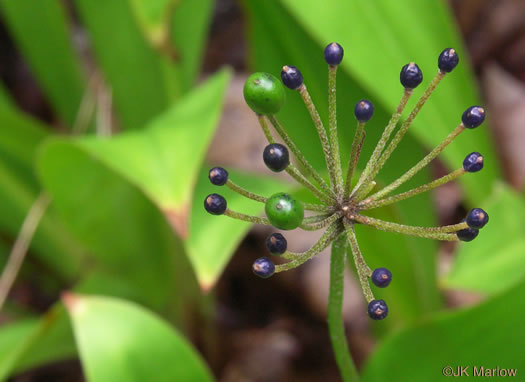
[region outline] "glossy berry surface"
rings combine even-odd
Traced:
[[[303,77],[300,71],[297,67],[293,66],[283,66],[281,73],[281,79],[284,85],[290,89],[295,90],[299,88],[303,83]]]
[[[214,193],[207,196],[204,201],[204,206],[207,212],[214,215],[222,215],[226,211],[227,205],[225,198],[220,195]]]
[[[342,46],[335,42],[334,42],[327,45],[324,51],[324,56],[327,63],[327,64],[335,66],[335,65],[339,65],[342,60],[344,55],[344,51],[342,47]]]
[[[275,267],[274,263],[268,258],[266,257],[262,257],[260,258],[259,258],[254,262],[252,267],[254,274],[262,278],[268,278],[272,276],[275,272]]]
[[[480,229],[484,227],[488,222],[489,220],[489,216],[483,209],[479,208],[475,208],[471,210],[470,210],[467,216],[466,221],[467,225],[471,228],[476,229]]]
[[[290,162],[288,149],[283,145],[278,143],[274,143],[266,146],[263,152],[263,158],[264,162],[269,169],[275,172],[279,172],[284,170],[288,166]]]
[[[302,222],[304,218],[304,209],[302,204],[290,195],[285,193],[278,193],[271,196],[267,201],[265,205],[265,212],[270,222],[274,227],[285,230],[291,230],[297,228]]]
[[[409,89],[413,89],[417,87],[421,83],[423,79],[423,75],[420,69],[416,63],[410,63],[402,67],[400,74],[400,79],[401,83],[405,88]]]
[[[471,106],[463,113],[462,118],[462,122],[466,128],[472,129],[477,127],[483,123],[485,118],[485,111],[482,107],[478,106]]]
[[[479,229],[474,229],[469,227],[469,228],[464,229],[456,232],[458,239],[462,241],[469,242],[473,240],[477,237],[479,233]]]
[[[269,252],[274,255],[280,255],[284,253],[287,249],[287,241],[285,237],[281,234],[279,233],[273,233],[267,237],[266,242],[266,246]]]
[[[374,320],[383,320],[388,314],[388,308],[386,302],[383,300],[372,300],[368,305],[368,316]]]
[[[354,110],[354,114],[356,119],[360,122],[365,122],[369,121],[372,117],[374,112],[374,105],[369,101],[364,99],[356,103]]]
[[[209,179],[212,184],[219,186],[225,185],[228,179],[228,173],[224,168],[220,167],[215,167],[209,170]]]
[[[483,167],[484,163],[484,159],[482,155],[478,152],[473,152],[469,154],[468,154],[463,162],[463,167],[465,171],[474,173],[480,171]]]
[[[280,81],[274,76],[268,73],[260,72],[256,72],[249,77],[245,83],[244,88],[244,97],[246,102],[255,113],[263,115],[272,115],[277,113],[283,105],[285,100],[285,91]]]
[[[441,72],[446,72],[446,73],[450,72],[458,65],[459,61],[459,57],[456,51],[452,48],[448,48],[443,50],[440,55],[438,59],[438,66]]]
[[[385,288],[386,287],[391,283],[392,279],[392,274],[388,269],[384,268],[378,268],[373,271],[373,272],[371,276],[371,281],[372,279],[373,284],[381,288]]]

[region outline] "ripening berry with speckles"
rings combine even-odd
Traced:
[[[277,113],[283,105],[285,101],[285,91],[280,81],[276,77],[269,73],[259,72],[254,73],[246,80],[243,91],[245,100],[249,107],[256,113],[262,115],[272,115]]]

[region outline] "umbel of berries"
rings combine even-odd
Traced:
[[[471,176],[483,169],[484,159],[480,152],[469,152],[457,169],[431,182],[399,193],[394,192],[430,163],[458,136],[466,131],[469,135],[485,121],[486,113],[484,107],[464,105],[466,110],[457,117],[457,126],[451,130],[442,142],[421,159],[417,160],[395,180],[376,191],[376,178],[409,129],[412,123],[445,76],[452,72],[459,63],[457,51],[452,48],[445,49],[438,55],[436,72],[424,91],[416,89],[424,82],[422,69],[412,61],[401,67],[399,80],[401,99],[367,162],[363,162],[359,174],[356,170],[364,143],[366,125],[373,120],[374,104],[366,98],[356,102],[354,109],[356,124],[354,138],[348,154],[341,156],[338,139],[336,114],[336,74],[345,54],[342,46],[335,42],[327,45],[323,52],[328,68],[328,125],[326,129],[309,94],[305,80],[299,68],[292,65],[283,65],[280,76],[282,83],[270,73],[254,73],[247,80],[244,89],[245,102],[253,110],[268,143],[261,156],[270,172],[285,172],[313,195],[317,202],[309,203],[299,200],[294,194],[279,192],[272,195],[261,195],[247,190],[230,179],[226,170],[217,167],[210,170],[210,182],[218,187],[224,185],[238,194],[263,204],[266,216],[253,216],[230,209],[223,197],[214,193],[207,196],[204,205],[207,211],[213,214],[269,226],[284,230],[301,229],[309,231],[324,230],[319,240],[309,249],[303,252],[292,252],[284,233],[274,232],[266,239],[266,246],[271,257],[258,258],[253,264],[253,273],[264,278],[295,268],[312,258],[331,245],[331,262],[328,324],[333,343],[339,366],[343,371],[345,362],[351,362],[348,352],[341,344],[345,337],[341,317],[343,276],[347,249],[352,254],[358,279],[367,303],[362,310],[373,320],[383,320],[388,316],[389,308],[386,301],[375,297],[369,282],[376,288],[386,288],[392,283],[393,273],[384,267],[371,270],[360,250],[355,230],[356,225],[384,231],[443,241],[472,241],[489,220],[488,213],[480,208],[473,208],[463,220],[455,224],[437,227],[424,227],[400,224],[372,217],[367,213],[373,209],[390,205],[428,191],[464,176]],[[319,137],[326,164],[327,180],[312,166],[275,115],[284,106],[285,92],[294,92],[304,103]],[[404,110],[415,92],[421,92],[411,111],[405,114]],[[344,168],[340,157],[349,158]],[[273,259],[284,259],[275,264]],[[384,258],[386,266],[391,259]],[[275,142],[278,137],[282,143]]]

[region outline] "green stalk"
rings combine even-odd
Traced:
[[[396,223],[385,221],[367,216],[357,215],[352,215],[348,218],[360,223],[371,226],[383,231],[400,233],[408,235],[444,241],[458,241],[457,236],[453,232],[467,228],[467,224],[463,222],[458,224],[440,227],[421,227],[404,225]]]
[[[410,179],[422,169],[426,166],[442,152],[459,134],[465,130],[465,126],[461,123],[437,146],[419,162],[399,178],[395,181],[381,190],[369,197],[373,200],[377,200],[383,197],[391,192]]]
[[[309,112],[320,139],[327,167],[329,172],[330,180],[332,186],[332,190],[335,191],[336,189],[337,180],[335,158],[334,158],[331,145],[320,117],[316,108],[309,94],[304,82],[298,90],[303,100],[303,101]]]
[[[414,196],[427,191],[431,190],[456,179],[466,173],[465,172],[464,168],[460,168],[444,176],[426,184],[405,192],[400,194],[396,195],[380,200],[374,201],[372,196],[368,198],[358,205],[360,210],[366,210],[376,208],[383,206],[389,205],[397,202]]]
[[[331,224],[343,216],[343,212],[339,211],[330,216],[321,221],[308,224],[304,223],[300,225],[300,228],[307,231],[316,231],[326,227],[327,226]]]
[[[340,203],[342,202],[343,194],[343,180],[339,146],[337,130],[337,116],[336,108],[337,103],[336,100],[336,82],[337,66],[329,65],[328,91],[329,115],[329,138],[332,150],[332,154],[335,164],[335,192]]]
[[[366,135],[364,129],[365,123],[361,122],[358,122],[355,135],[353,141],[350,154],[347,173],[344,188],[344,200],[348,199],[351,190],[352,180],[353,175],[356,168],[365,136]]]
[[[358,274],[358,278],[364,295],[369,304],[374,298],[373,293],[370,287],[368,279],[371,275],[372,271],[366,262],[359,248],[355,232],[354,225],[349,222],[345,221],[344,223],[347,236],[350,243],[356,269]]]
[[[267,225],[271,226],[272,225],[268,219],[263,217],[258,217],[245,214],[241,213],[228,209],[224,212],[224,215],[235,219],[244,221],[249,222],[255,224]]]
[[[287,146],[292,152],[296,158],[301,164],[307,172],[307,175],[311,175],[324,192],[332,197],[335,197],[335,195],[326,182],[319,174],[311,165],[296,145],[291,139],[279,122],[273,115],[267,116],[276,131],[283,140]],[[274,143],[272,136],[272,141],[269,140],[270,143]],[[267,126],[266,128],[269,134]],[[267,134],[265,131],[265,135]]]
[[[330,270],[330,283],[328,309],[328,324],[331,342],[335,357],[343,382],[353,382],[359,380],[359,376],[355,365],[350,354],[346,337],[343,317],[342,313],[344,289],[345,255],[346,254],[347,240],[345,235],[341,235],[332,243]]]
[[[334,201],[332,199],[317,188],[297,169],[294,165],[290,163],[286,168],[285,171],[298,182],[304,186],[322,201],[326,203],[331,205]]]
[[[267,199],[267,198],[257,194],[251,192],[238,185],[229,179],[228,178],[226,185],[229,188],[233,191],[248,198],[262,203],[266,203]]]

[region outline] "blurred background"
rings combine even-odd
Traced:
[[[453,47],[460,53],[460,65],[441,84],[378,179],[385,184],[400,175],[454,129],[468,105],[486,105],[488,121],[477,130],[464,132],[430,167],[405,185],[407,190],[458,168],[467,154],[477,150],[485,156],[485,169],[432,192],[379,211],[375,216],[410,225],[454,224],[472,207],[481,207],[489,213],[491,221],[473,243],[443,244],[360,228],[357,233],[363,253],[372,268],[384,266],[394,271],[393,285],[375,295],[388,301],[391,313],[385,322],[370,322],[365,313],[366,304],[350,267],[345,282],[344,315],[351,352],[366,381],[402,381],[411,373],[419,380],[441,380],[443,366],[472,365],[525,370],[522,348],[525,331],[521,322],[525,309],[525,242],[523,185],[525,178],[525,5],[522,0],[409,0],[400,5],[387,0],[371,1],[215,0],[0,0],[0,271],[0,380],[25,381],[339,381],[326,325],[330,257],[325,253],[299,268],[262,281],[251,273],[251,263],[266,252],[264,240],[272,230],[205,214],[201,204],[206,194],[224,191],[229,206],[244,213],[260,214],[262,207],[209,184],[206,171],[217,164],[227,168],[233,181],[264,195],[292,189],[287,176],[273,176],[260,160],[266,141],[242,95],[244,80],[256,69],[278,75],[284,64],[299,66],[323,118],[327,118],[327,69],[321,52],[327,43],[338,40],[346,51],[338,77],[338,112],[343,164],[346,160],[354,131],[353,104],[366,97],[376,104],[376,114],[368,129],[360,167],[371,152],[402,93],[398,70],[413,60],[424,70],[423,89],[437,71],[437,57],[444,48]],[[322,152],[310,120],[297,94],[287,90],[287,103],[278,116],[316,168],[323,172]],[[316,242],[317,233],[292,231],[286,234],[291,250],[304,251]],[[19,271],[6,272],[8,260],[13,254],[24,261]]]

